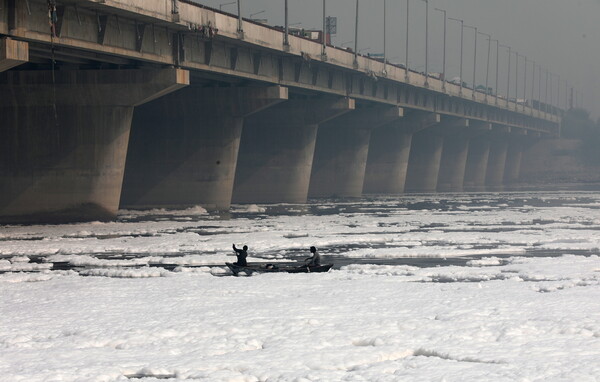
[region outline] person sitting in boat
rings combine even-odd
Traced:
[[[304,260],[308,262],[307,266],[320,266],[321,264],[321,257],[314,246],[311,246],[310,249],[311,254],[312,252],[312,256]]]
[[[237,262],[233,264],[235,265],[242,266],[247,266],[247,263],[246,259],[248,255],[247,252],[248,248],[245,244],[242,249],[240,249],[236,248],[235,244],[233,244],[233,249],[236,253],[237,258]]]

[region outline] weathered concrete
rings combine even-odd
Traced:
[[[309,197],[358,197],[362,195],[365,176],[365,171],[369,149],[369,144],[372,130],[402,117],[403,109],[393,106],[377,106],[375,107],[364,107],[335,119],[321,126],[318,133],[309,190]]]
[[[206,88],[191,86],[136,109],[134,119],[130,146],[127,162],[121,205],[125,208],[179,208],[200,205],[208,210],[225,210],[230,207],[239,148],[244,118],[288,99],[288,89],[279,86],[258,88]]]
[[[414,135],[413,137],[405,188],[405,193],[428,193],[436,191],[444,140],[442,136],[430,131],[424,131]]]
[[[327,46],[324,53],[321,43],[289,35],[289,44],[285,46],[283,30],[243,20],[241,34],[238,17],[209,9],[193,3],[179,1],[176,13],[170,0],[82,0],[58,2],[54,37],[49,33],[48,16],[48,4],[46,0],[4,1],[5,6],[0,8],[0,32],[18,40],[27,41],[36,48],[30,50],[36,62],[48,62],[53,55],[60,62],[88,63],[88,61],[118,65],[136,65],[142,63],[153,65],[177,65],[209,78],[235,82],[239,80],[286,86],[304,90],[312,95],[332,94],[385,104],[396,104],[403,107],[484,120],[554,135],[558,134],[560,119],[558,115],[542,114],[534,115],[534,110],[500,98],[497,105],[488,103],[486,94],[468,89],[433,78],[426,79],[424,75],[362,55],[356,56],[348,50]]]
[[[372,132],[366,169],[364,188],[364,193],[379,194],[401,194],[404,190],[413,134],[405,128],[404,123],[396,122],[376,129]]]
[[[4,37],[0,37],[0,73],[29,61],[29,47],[28,43],[20,41],[16,41],[12,39]]]
[[[188,71],[168,69],[164,70],[65,71],[47,72],[11,71],[0,74],[0,112],[3,128],[0,132],[0,223],[99,220],[114,218],[118,209],[130,128],[134,107],[189,84]]]
[[[469,148],[469,138],[463,134],[444,137],[444,144],[438,179],[437,192],[462,192],[464,189],[464,183],[467,159]]]
[[[519,182],[520,178],[522,159],[526,144],[527,136],[520,134],[512,134],[509,139],[507,155],[504,174],[504,184],[508,186],[513,185]]]
[[[407,124],[409,131],[413,132],[406,182],[404,192],[411,193],[435,192],[437,187],[437,183],[443,146],[443,136],[435,129],[441,121],[441,115],[434,113],[430,113],[417,111],[413,111],[407,118]]]
[[[470,123],[469,119],[444,117],[439,125],[436,129],[444,138],[444,143],[438,176],[437,189],[438,192],[461,192],[463,188],[465,170],[469,144],[470,139],[474,129],[469,129]]]
[[[502,131],[493,131],[490,135],[490,150],[486,175],[486,190],[495,191],[501,191],[504,187],[504,183],[503,183],[508,151],[509,138],[508,133],[510,133],[510,128],[506,132]]]
[[[469,148],[465,170],[464,183],[464,191],[473,192],[480,192],[485,190],[485,183],[490,151],[490,138],[486,135],[475,137],[470,141]]]
[[[354,100],[346,98],[318,98],[316,99],[295,99],[281,104],[248,118],[244,125],[234,186],[233,203],[275,203],[279,202],[296,203],[305,203],[307,198],[314,154],[318,125],[354,109]]]

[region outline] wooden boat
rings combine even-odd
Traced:
[[[261,263],[249,264],[245,266],[241,266],[227,262],[226,264],[235,276],[241,273],[249,274],[256,273],[279,273],[283,272],[290,273],[319,273],[328,272],[333,266],[333,264],[324,264],[317,266],[310,266],[306,264],[301,264],[303,265],[285,263],[277,264],[269,264]]]

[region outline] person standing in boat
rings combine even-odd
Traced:
[[[240,266],[247,266],[247,261],[246,259],[248,255],[247,252],[248,248],[245,244],[242,249],[240,249],[236,248],[235,244],[233,244],[233,249],[236,253],[237,258],[237,262],[233,264]]]
[[[321,257],[314,246],[311,246],[310,249],[311,254],[312,252],[312,256],[304,260],[308,262],[307,266],[320,266],[321,264]]]

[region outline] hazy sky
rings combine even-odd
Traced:
[[[434,8],[446,9],[449,17],[458,18],[499,40],[501,44],[510,46],[514,50],[548,69],[552,74],[552,93],[555,104],[560,94],[560,105],[564,108],[566,101],[565,79],[582,93],[582,104],[596,117],[600,116],[600,0],[429,0],[429,72],[441,72],[443,59],[443,14]],[[360,12],[358,50],[364,53],[383,53],[383,0],[360,0]],[[406,10],[406,0],[387,0],[388,58],[394,62],[405,62]],[[417,70],[424,71],[425,61],[425,2],[421,0],[410,0],[409,66]],[[327,0],[327,15],[338,17],[338,34],[332,38],[335,45],[354,46],[354,32],[355,0]],[[322,29],[322,0],[289,0],[290,23],[300,23],[299,27]],[[267,19],[270,25],[282,25],[284,21],[284,0],[242,0],[242,14],[247,17],[254,13],[265,11],[253,17]],[[460,50],[460,23],[449,20],[447,26],[447,78],[459,76]],[[473,75],[474,30],[465,28],[463,79],[471,84]],[[477,84],[485,84],[488,47],[487,37],[479,33],[477,49]],[[500,48],[500,79],[498,88],[501,94],[505,94],[507,86],[508,53],[506,48]],[[495,87],[496,48],[493,42],[490,57],[489,86]],[[520,56],[519,75],[520,79],[519,98],[524,98],[523,90],[524,59]],[[216,8],[233,0],[196,0],[199,2]],[[527,98],[531,98],[532,63],[528,62],[527,74]],[[515,96],[515,57],[513,53],[511,73],[511,97]],[[238,7],[234,4],[223,5],[224,10],[235,13]],[[542,79],[542,99],[545,98],[545,74]],[[536,89],[540,77],[536,74]],[[560,75],[560,92],[557,90]]]

